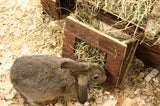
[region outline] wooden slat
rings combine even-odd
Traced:
[[[64,35],[69,38],[73,40],[76,40],[74,39],[78,36],[72,33],[69,33],[68,30],[64,29]]]
[[[94,46],[108,53],[109,54],[118,58],[118,57],[122,59],[124,58],[124,56],[127,45],[114,38],[111,37],[93,28],[91,28],[81,22],[80,22],[77,20],[69,16],[69,17],[66,18],[66,25],[65,29],[66,33],[72,33],[72,35],[76,36],[78,38],[83,40],[88,43],[89,43]]]
[[[121,66],[122,62],[122,60],[117,60],[119,59],[112,57],[114,56],[108,55],[107,54],[106,67],[108,69],[109,73],[115,77],[118,77]]]
[[[69,51],[65,48],[62,48],[62,57],[71,58],[75,60],[77,58],[74,54],[73,52]]]
[[[74,41],[70,39],[65,36],[63,39],[63,48],[66,48],[70,51],[74,53],[75,45],[75,41]]]
[[[118,84],[122,84],[120,85],[123,86],[123,83],[126,77],[128,70],[130,66],[130,64],[133,58],[138,45],[139,41],[134,41],[136,42],[129,43],[127,47],[126,56],[125,56],[121,71],[119,77],[119,78]]]
[[[108,71],[108,73],[113,77],[108,77],[110,78],[108,79],[113,81],[111,82],[114,86],[115,87],[118,81],[119,77],[119,73],[120,73],[123,62],[123,60],[119,60],[116,58],[115,58],[111,55],[107,55],[106,65],[105,66]]]
[[[57,19],[60,19],[60,9],[58,9],[58,7],[59,5],[58,2],[57,0],[57,2],[53,0],[41,0],[41,5],[42,3],[43,8],[48,14]],[[57,3],[58,5],[57,6]]]

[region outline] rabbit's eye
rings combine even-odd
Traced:
[[[94,76],[93,79],[95,80],[99,78],[99,76]]]

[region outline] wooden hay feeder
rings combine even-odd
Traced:
[[[43,7],[43,11],[44,10],[51,16],[57,19],[60,19],[64,17],[74,10],[75,5],[76,1],[77,0],[41,0],[41,3]]]
[[[108,73],[109,73],[108,77],[108,81],[112,87],[117,87],[121,82],[127,71],[129,67],[129,65],[134,55],[138,43],[137,41],[133,42],[128,42],[128,44],[127,44],[122,41],[120,41],[95,29],[90,27],[74,18],[70,16],[69,15],[66,19],[66,25],[64,31],[64,36],[65,34],[63,41],[62,56],[65,57],[69,57],[73,59],[76,59],[76,57],[74,54],[75,50],[74,50],[76,43],[76,39],[80,39],[93,46],[107,53],[107,59],[105,65],[105,67]]]
[[[136,56],[142,60],[145,64],[154,67],[160,67],[160,44],[157,44],[158,39],[160,39],[160,32],[159,27],[160,29],[160,24],[158,26],[157,24],[160,18],[160,1],[156,1],[158,2],[154,5],[149,17],[147,21],[147,25],[142,26],[138,26],[137,23],[131,22],[129,21],[131,20],[127,20],[122,17],[117,13],[117,14],[110,11],[106,12],[105,10],[101,9],[97,16],[98,19],[110,25],[113,25],[114,25],[115,28],[122,30],[124,29],[127,24],[129,25],[127,29],[123,31],[130,34],[135,34],[135,38],[140,41],[141,41],[141,44],[140,42],[136,51]],[[125,20],[126,24],[119,25],[115,25],[114,24],[119,21],[116,20],[123,21]],[[135,32],[136,29],[136,34]],[[128,24],[129,23],[131,24]]]

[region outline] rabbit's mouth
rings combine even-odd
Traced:
[[[91,88],[97,86],[98,84],[94,82],[90,83],[89,82],[88,87]]]
[[[102,79],[104,80],[94,81],[90,81],[88,85],[88,87],[91,87],[89,88],[94,87],[105,85],[104,84],[107,77],[106,77],[104,78]]]

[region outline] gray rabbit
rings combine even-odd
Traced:
[[[88,88],[92,87],[105,81],[106,77],[104,69],[96,63],[78,62],[68,58],[63,58],[46,55],[35,55],[31,56],[24,56],[17,59],[15,61],[11,68],[10,76],[13,86],[20,95],[31,105],[44,105],[45,102],[53,100],[59,97],[63,97],[68,101],[72,99],[78,100],[81,104],[84,104],[87,100],[88,96],[87,92]]]

